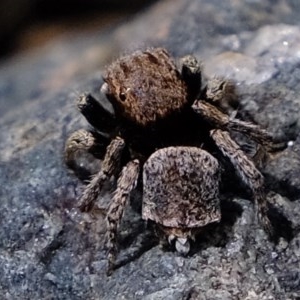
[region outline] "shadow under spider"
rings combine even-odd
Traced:
[[[191,251],[189,252],[189,256],[193,255],[204,249],[211,247],[225,247],[230,240],[232,236],[233,232],[233,227],[238,218],[242,215],[243,210],[241,206],[237,203],[233,202],[230,198],[230,200],[221,199],[221,220],[219,223],[215,223],[209,224],[202,229],[196,236],[195,242],[191,243]]]
[[[243,210],[241,206],[237,203],[231,201],[231,198],[227,198],[230,200],[221,200],[221,209],[222,217],[220,222],[218,223],[209,224],[203,228],[203,230],[197,234],[195,242],[192,245],[191,251],[189,252],[189,256],[195,254],[203,249],[210,247],[225,247],[232,237],[233,233],[233,227],[238,218],[241,217]],[[275,206],[268,202],[269,209],[268,216],[276,234],[270,241],[277,244],[280,237],[284,238],[287,242],[291,241],[295,234],[295,233],[292,227],[292,223],[285,217],[283,213],[278,210]]]
[[[119,236],[119,247],[120,251],[119,254],[120,258],[116,261],[115,270],[131,262],[136,260],[143,255],[143,254],[159,244],[160,238],[162,234],[154,222],[150,222],[146,223],[140,219],[138,222],[132,223],[126,227],[130,228],[130,233],[124,236]],[[204,227],[200,234],[196,235],[196,241],[191,244],[191,250],[188,256],[195,254],[204,248],[212,246],[221,247],[225,246],[229,240],[232,233],[232,228],[237,219],[242,213],[242,208],[236,203],[229,201],[222,201],[221,203],[222,219],[220,223],[214,224],[210,224]],[[174,245],[169,245],[165,240],[161,240],[164,251],[175,251]]]
[[[300,192],[300,188],[298,187],[293,186],[286,180],[280,180],[276,179],[276,177],[269,174],[264,174],[265,178],[266,185],[268,189],[273,191],[283,196],[288,198],[290,201],[294,201],[298,199],[299,199]]]
[[[292,240],[296,233],[292,226],[292,222],[286,217],[285,213],[273,204],[268,201],[268,210],[267,214],[274,229],[275,235],[271,239],[272,242],[276,244],[278,243],[280,238],[284,238],[288,242]],[[239,197],[245,199],[251,199],[252,195],[251,190],[241,182],[237,182],[237,175],[232,172],[230,176],[223,176],[221,183],[221,194],[226,195],[227,199],[231,199],[235,197]],[[283,196],[285,196],[291,201],[296,200],[300,190],[292,186],[287,182],[280,182],[268,174],[269,175],[265,175],[266,190],[275,192]],[[226,213],[226,207],[230,207],[230,200],[223,201],[222,199],[221,204],[222,215],[222,220]],[[218,224],[214,225],[219,226],[222,222]],[[267,199],[269,196],[267,193],[266,195]],[[230,170],[230,166],[226,167]]]
[[[113,270],[115,270],[123,266],[140,258],[145,253],[150,250],[161,242],[163,247],[163,251],[170,252],[175,252],[175,246],[167,243],[166,238],[162,241],[162,234],[154,222],[148,222],[147,224],[140,218],[137,220],[127,220],[127,227],[130,231],[119,235],[119,257]],[[232,237],[233,233],[233,227],[238,218],[241,217],[243,210],[239,203],[233,202],[231,197],[225,197],[230,200],[222,199],[221,204],[221,209],[222,217],[219,223],[208,224],[197,234],[194,242],[191,242],[191,249],[187,257],[190,257],[204,249],[211,247],[225,247]],[[273,242],[277,243],[280,237],[282,237],[289,241],[293,238],[293,231],[291,226],[291,222],[286,219],[275,207],[270,204],[270,209],[268,214],[277,234],[276,233],[276,238]],[[140,210],[140,206],[139,209],[134,210]]]
[[[142,219],[140,223],[136,228],[123,238],[119,238],[119,247],[120,251],[119,256],[113,270],[115,270],[125,265],[138,259],[145,253],[150,250],[154,247],[158,245],[159,240],[153,231],[149,230],[146,226]]]
[[[290,242],[294,237],[296,233],[294,229],[293,230],[292,222],[286,218],[286,216],[276,208],[273,204],[269,203],[268,204],[269,208],[268,215],[272,225],[276,234],[273,239],[273,242],[277,244],[279,241],[280,237],[284,238],[287,242]]]

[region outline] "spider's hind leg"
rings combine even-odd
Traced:
[[[107,234],[108,260],[108,268],[107,272],[109,276],[114,268],[117,251],[117,242],[116,238],[117,234],[117,230],[122,218],[124,211],[124,209],[129,199],[131,191],[136,187],[139,174],[139,160],[133,160],[128,163],[123,169],[117,183],[117,188],[115,192],[111,203],[108,209],[106,220],[107,220],[108,233]]]
[[[216,129],[211,131],[211,136],[215,142],[218,147],[225,156],[229,158],[234,167],[241,178],[251,189],[253,193],[257,214],[259,220],[265,230],[269,235],[272,239],[274,236],[274,230],[268,217],[267,213],[268,209],[268,205],[265,193],[264,183],[264,179],[262,174],[258,170],[253,163],[240,148],[230,137],[229,133],[221,130]]]

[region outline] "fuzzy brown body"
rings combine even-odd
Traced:
[[[209,137],[209,127],[207,123],[201,122],[201,118],[191,109],[191,105],[195,97],[191,87],[183,80],[182,75],[176,67],[175,63],[165,49],[160,48],[147,51],[137,51],[134,55],[124,56],[109,65],[104,75],[105,87],[105,93],[112,104],[120,124],[118,134],[124,137],[131,152],[141,158],[141,153],[146,158],[157,149],[165,147],[182,145],[189,146],[204,144],[204,142],[200,139]]]
[[[181,110],[189,104],[188,89],[186,83],[182,80],[180,75],[169,55],[164,49],[156,49],[152,51],[140,51],[135,53],[135,55],[125,56],[114,62],[108,67],[104,76],[104,80],[107,85],[106,93],[112,104],[116,112],[120,117],[133,122],[137,125],[145,126],[149,126],[174,114],[180,114]]]
[[[107,225],[109,272],[113,270],[117,253],[117,231],[131,192],[136,187],[140,174],[143,173],[143,196],[142,215],[144,219],[154,221],[163,230],[169,242],[175,239],[176,250],[183,254],[189,253],[190,248],[188,239],[194,237],[192,232],[212,222],[219,221],[221,216],[219,199],[220,161],[218,155],[222,154],[231,162],[240,178],[251,188],[259,219],[267,232],[273,234],[272,227],[267,215],[267,204],[265,196],[263,177],[254,164],[232,139],[227,131],[238,131],[261,145],[266,146],[272,142],[271,136],[257,125],[234,118],[228,115],[232,110],[232,103],[236,105],[233,84],[216,78],[204,88],[201,88],[201,68],[195,57],[190,55],[183,58],[179,69],[165,48],[157,48],[138,51],[120,58],[108,66],[103,78],[105,82],[101,88],[114,108],[114,115],[108,112],[90,95],[85,94],[79,99],[78,108],[96,130],[92,132],[81,130],[74,133],[66,143],[65,156],[67,164],[74,169],[78,152],[85,151],[98,157],[95,150],[101,145],[106,148],[102,166],[87,186],[80,200],[80,211],[87,212],[93,208],[105,181],[114,175],[118,178],[117,187],[107,211]],[[122,154],[127,147],[129,155],[124,159]]]

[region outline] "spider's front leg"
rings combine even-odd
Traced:
[[[129,199],[131,191],[135,189],[137,182],[139,174],[139,160],[133,160],[128,163],[123,169],[117,183],[117,188],[115,192],[111,203],[108,209],[106,220],[107,220],[107,229],[108,231],[107,236],[108,258],[108,267],[107,274],[110,275],[114,268],[117,251],[117,242],[116,238],[117,234],[117,230],[120,223],[123,215],[124,209]]]
[[[103,107],[91,94],[87,93],[82,93],[77,100],[77,106],[79,110],[84,116],[89,123],[95,128],[103,132],[112,132],[116,126],[116,122],[115,117],[113,113]]]
[[[119,170],[122,151],[125,147],[125,143],[123,139],[119,137],[113,139],[107,148],[105,156],[102,165],[101,169],[95,176],[87,186],[83,193],[79,203],[79,208],[82,212],[86,212],[92,209],[97,198],[100,193],[103,186],[107,179],[108,179],[113,175]]]
[[[87,179],[99,170],[99,164],[96,158],[103,158],[106,149],[109,143],[111,132],[115,131],[116,123],[115,117],[112,112],[102,106],[102,104],[95,99],[91,94],[84,93],[77,98],[77,107],[87,120],[96,130],[88,131],[82,129],[75,132],[68,138],[65,147],[64,156],[67,166],[74,171],[79,178],[83,179]]]
[[[224,155],[229,158],[234,167],[241,178],[251,189],[253,193],[256,208],[258,217],[259,220],[267,233],[272,237],[274,236],[273,228],[267,214],[268,208],[264,185],[264,179],[262,174],[258,170],[253,163],[240,148],[231,138],[228,132],[223,131],[218,129],[213,129],[215,130],[211,130],[211,136],[215,142]]]

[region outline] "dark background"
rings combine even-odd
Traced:
[[[90,0],[86,1],[82,0],[69,0],[53,1],[31,0],[19,0],[15,1],[5,0],[0,0],[0,58],[4,58],[15,53],[41,46],[52,40],[57,38],[66,33],[82,32],[93,29],[99,29],[104,26],[130,17],[146,6],[155,1],[151,0],[146,1],[138,0],[121,1],[115,0]]]

